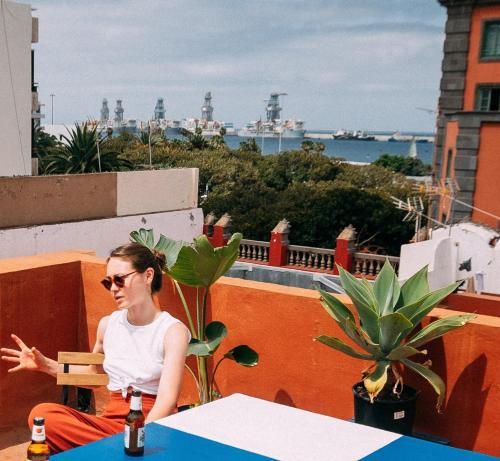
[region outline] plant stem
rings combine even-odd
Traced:
[[[226,357],[223,356],[218,362],[213,372],[212,377],[211,383],[209,389],[210,396],[212,396],[214,383],[215,381],[215,375],[218,368],[221,363]]]
[[[185,366],[193,378],[195,382],[197,388],[198,396],[200,393],[200,386],[198,382],[198,379],[192,369],[185,362]]]
[[[209,393],[207,366],[207,357],[198,357],[198,371],[200,382],[200,403],[203,404],[207,403],[211,401],[211,397]]]
[[[202,335],[201,320],[200,308],[199,295],[199,289],[197,286],[196,291],[196,305],[197,321],[198,335],[198,339],[202,341],[204,340],[204,336]]]
[[[173,280],[174,284],[176,288],[182,303],[187,317],[191,333],[193,338],[197,339],[196,331],[193,322],[189,309],[181,288],[179,284],[176,280]]]
[[[202,327],[201,338],[204,339],[205,334],[206,312],[206,308],[208,297],[209,290],[207,286],[204,289],[203,302],[201,316],[202,316],[201,323]]]

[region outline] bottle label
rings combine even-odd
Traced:
[[[142,409],[142,400],[141,396],[131,396],[130,405],[130,410],[137,411],[141,411]]]
[[[124,438],[124,444],[125,448],[139,448],[144,447],[145,439],[145,427],[140,427],[135,429],[131,429],[130,425],[125,425]]]
[[[44,442],[45,440],[45,428],[44,426],[40,426],[34,425],[32,431],[32,440],[36,442]]]

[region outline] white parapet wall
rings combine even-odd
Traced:
[[[0,5],[0,147],[0,176],[31,175],[31,126],[32,104],[31,79],[31,58],[32,24],[31,9],[30,5],[1,0]]]
[[[129,241],[129,233],[140,228],[153,229],[157,239],[160,233],[174,239],[188,241],[201,234],[203,229],[203,211],[197,207],[193,209],[128,216],[73,222],[6,229],[0,229],[0,259],[74,249],[92,249],[100,256],[107,256],[110,250]]]

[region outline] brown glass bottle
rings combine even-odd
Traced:
[[[145,429],[145,418],[142,409],[142,395],[140,391],[134,390],[132,393],[130,401],[130,411],[125,420],[124,446],[125,454],[133,456],[142,456],[144,453]]]
[[[50,452],[49,448],[46,442],[45,429],[45,422],[43,417],[35,417],[34,420],[32,432],[32,439],[31,443],[28,447],[27,452],[27,461],[45,461],[49,460]]]

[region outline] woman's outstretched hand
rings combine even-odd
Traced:
[[[45,371],[44,368],[46,365],[46,357],[34,347],[29,348],[20,338],[13,334],[10,336],[19,348],[19,350],[6,348],[1,348],[0,350],[2,354],[1,360],[13,363],[17,365],[7,370],[11,373],[24,370],[31,371]]]

